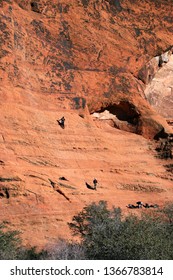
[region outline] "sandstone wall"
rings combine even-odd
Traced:
[[[140,115],[139,133],[151,138],[167,124],[163,120],[159,119],[148,103],[144,98],[145,79],[141,78],[141,70],[152,58],[160,55],[172,46],[172,1],[157,1],[147,0],[143,2],[135,1],[117,1],[105,0],[101,1],[93,0],[87,1],[77,0],[71,1],[67,0],[51,1],[42,0],[32,1],[18,0],[14,1],[6,0],[0,2],[1,8],[1,55],[0,70],[1,84],[6,83],[14,87],[21,88],[25,95],[25,90],[29,90],[43,94],[54,94],[61,100],[66,100],[67,107],[78,109],[88,107],[91,113],[124,101],[130,101],[134,106]]]
[[[172,44],[172,1],[92,0],[39,0],[35,1],[15,0],[0,0],[0,144],[0,222],[5,222],[10,229],[20,230],[25,245],[43,246],[56,243],[58,238],[73,238],[66,222],[71,222],[73,216],[89,203],[104,200],[108,201],[109,206],[121,207],[124,213],[130,211],[126,205],[140,201],[161,206],[172,198],[172,188],[171,159],[161,159],[157,157],[155,142],[149,140],[161,131],[168,130],[165,119],[156,113],[150,106],[144,94],[145,80],[152,67],[151,60],[165,52]],[[96,190],[86,188],[86,182],[91,186],[95,177],[99,182]],[[61,128],[56,121],[65,115],[65,129]],[[142,75],[141,69],[149,69]],[[157,70],[158,64],[153,71]]]

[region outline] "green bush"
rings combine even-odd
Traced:
[[[6,228],[4,224],[2,224],[4,223],[0,224],[0,259],[3,260],[3,259],[10,260],[17,259],[19,253],[19,249],[21,242],[20,238],[19,237],[19,232],[17,231],[6,231]]]
[[[138,259],[173,259],[173,224],[170,218],[172,211],[165,207],[162,212],[158,212],[156,216],[144,215],[140,218],[134,215],[130,215],[126,217],[122,217],[122,214],[120,208],[115,208],[112,210],[108,210],[107,205],[105,201],[101,201],[97,204],[93,203],[86,207],[76,216],[74,216],[73,221],[69,225],[75,235],[76,234],[80,236],[85,250],[86,258],[91,259],[125,259],[129,260]]]
[[[45,250],[38,251],[36,247],[30,247],[32,248],[27,249],[29,248],[20,248],[18,256],[18,259],[23,260],[44,260],[48,258],[48,252]]]
[[[43,251],[37,252],[37,251],[35,247],[28,248],[24,248],[22,245],[22,241],[20,237],[20,232],[18,231],[7,231],[7,229],[3,223],[1,224],[0,225],[0,260],[19,260],[17,259],[24,260],[33,260],[46,259],[47,257],[47,251],[41,250]]]

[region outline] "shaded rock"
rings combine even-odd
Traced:
[[[41,13],[39,9],[38,4],[36,1],[31,1],[30,3],[31,9],[32,11],[37,13]]]

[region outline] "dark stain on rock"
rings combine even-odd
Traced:
[[[165,16],[164,18],[164,22],[165,21],[171,24],[173,23],[173,17],[171,16]]]
[[[86,8],[88,7],[90,0],[81,0],[82,5]]]
[[[1,21],[0,22],[0,30],[3,31],[7,28],[7,27],[6,23],[5,23]]]
[[[122,7],[119,0],[105,0],[110,3],[110,5],[114,6],[116,9],[116,10],[120,12],[121,10],[122,12]]]
[[[0,182],[7,182],[16,181],[20,181],[22,180],[18,177],[0,177]]]
[[[118,75],[120,72],[124,72],[124,69],[121,67],[117,67],[116,65],[112,65],[111,68],[110,66],[108,72],[112,74],[114,76]]]
[[[86,99],[82,97],[75,97],[71,100],[73,100],[74,109],[82,109],[80,108],[84,109],[86,105]]]
[[[51,37],[51,34],[49,30],[47,30],[42,21],[34,20],[31,23],[31,24],[34,28],[35,32],[37,36],[38,37],[44,41],[47,42],[53,41]]]
[[[60,44],[60,48],[63,53],[67,55],[72,56],[72,52],[73,44],[70,38],[69,29],[69,27],[68,22],[64,21],[61,22],[62,26],[62,29],[59,34],[58,44]]]
[[[137,37],[139,37],[141,34],[141,30],[139,28],[135,27],[134,30]]]
[[[78,68],[74,66],[72,62],[68,61],[64,61],[63,64],[65,70],[69,70],[76,69]]]
[[[108,5],[107,6],[107,11],[114,15],[122,11],[123,9],[119,0],[106,0],[104,1],[110,4]]]
[[[57,8],[60,13],[68,13],[70,5],[69,7],[68,3],[67,5],[64,5],[60,3],[58,3]]]
[[[32,11],[37,13],[41,13],[40,9],[39,11],[38,3],[35,1],[31,1],[30,3],[31,9]]]
[[[0,58],[2,58],[8,56],[9,53],[10,55],[10,52],[6,50],[2,49],[0,51]]]

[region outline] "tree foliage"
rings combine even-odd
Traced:
[[[19,247],[20,242],[19,233],[18,231],[5,231],[5,226],[2,222],[2,224],[0,224],[0,259],[7,259],[5,260],[13,259],[17,259]]]
[[[0,260],[31,260],[46,259],[47,255],[47,251],[42,250],[38,253],[35,247],[28,248],[24,248],[22,244],[22,241],[20,237],[20,232],[18,231],[7,230],[7,229],[4,223],[1,223],[0,226]]]
[[[144,215],[140,218],[134,215],[130,215],[123,218],[120,208],[115,208],[111,210],[108,210],[106,201],[101,201],[97,204],[93,203],[86,207],[76,216],[74,216],[73,221],[69,225],[75,235],[77,234],[81,237],[82,243],[85,249],[86,258],[91,259],[125,259],[129,260],[138,259],[173,259],[173,224],[172,209],[170,212],[168,207],[164,208],[162,212],[154,216],[149,215]]]

